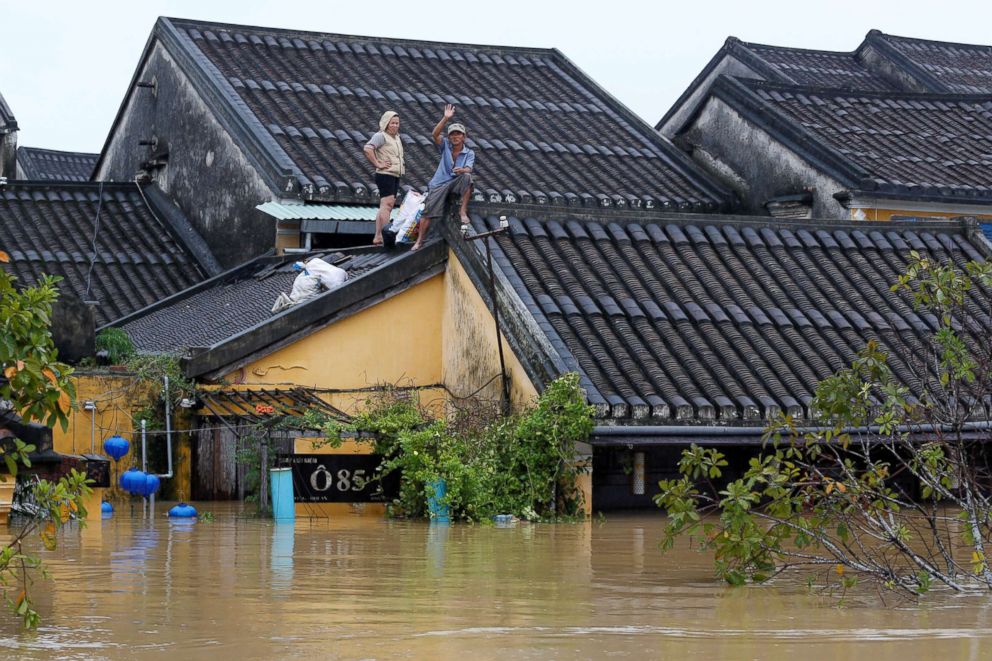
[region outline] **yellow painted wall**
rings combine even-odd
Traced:
[[[421,404],[433,409],[436,415],[442,414],[449,396],[443,388],[423,388],[435,384],[443,384],[457,396],[467,395],[481,388],[480,396],[498,402],[500,394],[498,354],[494,318],[454,255],[450,255],[446,272],[346,319],[336,322],[225,376],[226,387],[269,388],[301,386],[333,390],[319,396],[349,415],[361,411],[373,385],[391,384],[410,388],[419,395]],[[504,355],[511,382],[511,401],[514,409],[532,404],[539,394],[504,339]],[[372,504],[296,504],[298,518],[355,515],[383,516],[385,506]],[[353,452],[370,452],[369,446],[348,444],[338,449],[324,447],[314,450],[311,439],[297,439],[294,451],[299,454]]]
[[[133,429],[131,415],[144,390],[132,375],[92,374],[78,372],[72,377],[76,390],[76,400],[69,416],[68,428],[64,432],[59,425],[53,431],[54,450],[59,453],[76,454],[95,452],[102,453],[102,443],[104,439],[116,433],[130,439]],[[95,415],[83,409],[86,400],[92,400],[96,406]]]
[[[124,373],[91,372],[77,371],[72,378],[76,389],[76,398],[69,416],[68,426],[66,430],[57,425],[53,430],[53,447],[56,452],[66,454],[103,453],[103,440],[115,434],[123,436],[130,442],[130,451],[115,464],[111,461],[111,483],[115,485],[119,470],[130,465],[136,455],[140,462],[140,433],[135,428],[132,417],[135,411],[147,405],[149,394],[149,385],[143,383],[133,375]],[[163,490],[174,489],[176,494],[189,494],[190,488],[191,466],[188,435],[176,432],[173,436],[174,452],[174,477],[170,485],[163,485]],[[83,409],[87,400],[94,402],[96,406],[95,414]],[[173,422],[180,421],[177,414]]]
[[[495,379],[486,387],[482,387],[500,372],[494,318],[454,254],[449,252],[445,281],[445,298],[443,310],[442,333],[444,340],[442,351],[442,380],[456,397],[464,397],[480,388],[479,396],[489,400],[498,401],[500,397],[500,379]],[[532,403],[539,395],[503,336],[504,357],[511,384],[511,404],[515,410]]]
[[[441,310],[444,303],[444,276],[439,274],[351,317],[341,320],[226,376],[226,382],[251,386],[285,387],[293,385],[349,391],[324,394],[330,404],[350,414],[361,410],[371,387],[388,384],[404,387],[430,386],[441,382]],[[444,400],[443,389],[427,388],[419,391],[421,402],[428,407]]]
[[[867,221],[891,221],[893,216],[913,216],[939,218],[953,218],[965,216],[972,216],[980,220],[992,220],[992,211],[988,214],[977,214],[963,213],[959,211],[950,211],[946,212],[938,211],[927,211],[900,209],[880,209],[861,207],[861,208],[850,208],[851,220],[857,220],[855,214],[859,211],[864,213]]]

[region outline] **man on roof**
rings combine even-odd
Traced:
[[[455,107],[449,103],[445,108],[442,118],[434,128],[432,134],[440,155],[440,161],[436,171],[429,184],[429,192],[419,223],[417,240],[411,250],[416,250],[420,248],[429,228],[431,219],[442,216],[445,202],[452,193],[460,195],[460,218],[463,225],[468,223],[467,207],[472,191],[472,176],[475,160],[475,153],[465,145],[467,131],[462,123],[447,124],[455,114]],[[446,137],[442,137],[442,133],[446,133]]]
[[[382,229],[389,220],[395,202],[400,180],[405,171],[403,144],[399,135],[400,119],[396,111],[388,110],[381,117],[379,123],[380,131],[374,134],[363,149],[366,157],[375,168],[375,182],[379,192],[380,202],[376,220],[373,242],[374,247],[383,245]]]

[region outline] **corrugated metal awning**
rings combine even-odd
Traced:
[[[285,389],[240,389],[236,388],[200,391],[197,396],[202,407],[197,413],[222,418],[238,419],[247,424],[252,424],[274,417],[302,417],[309,409],[315,409],[343,422],[350,420],[348,416],[319,397],[315,391],[305,388],[297,387]]]
[[[377,206],[358,206],[315,204],[308,204],[301,202],[287,201],[283,202],[271,201],[257,206],[256,208],[273,217],[280,220],[311,220],[334,221],[374,221],[378,210]]]

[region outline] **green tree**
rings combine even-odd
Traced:
[[[871,340],[851,365],[819,383],[811,407],[818,415],[817,427],[802,428],[786,415],[767,428],[762,449],[737,479],[724,479],[727,461],[720,451],[693,446],[681,455],[678,478],[661,482],[656,502],[669,512],[662,548],[671,548],[677,538],[688,535],[714,554],[717,574],[733,584],[765,580],[784,571],[805,570],[813,582],[846,590],[859,582],[870,582],[909,595],[920,595],[938,584],[956,591],[992,590],[989,556],[992,536],[992,481],[987,446],[992,395],[992,264],[969,261],[963,268],[940,263],[913,251],[905,272],[891,288],[907,297],[921,314],[933,316],[937,329],[918,340],[914,355],[906,356],[916,380],[912,389],[893,377],[884,347]]]
[[[20,289],[15,286],[16,279],[0,267],[0,368],[3,376],[0,380],[0,407],[8,421],[18,416],[25,421],[37,421],[51,426],[57,424],[66,428],[74,394],[70,377],[72,369],[58,361],[50,330],[52,306],[58,296],[55,278],[45,276],[34,286]],[[85,519],[83,497],[90,492],[84,473],[74,471],[55,482],[35,480],[30,493],[38,514],[16,532],[11,541],[0,549],[0,593],[10,610],[21,619],[26,627],[36,627],[40,618],[32,604],[31,589],[36,576],[46,574],[40,558],[25,548],[25,541],[36,532],[47,549],[55,549],[58,528],[73,518]],[[0,476],[2,480],[15,479],[20,467],[30,467],[29,454],[36,448],[17,438],[8,437],[0,440],[0,449],[8,474]],[[0,262],[8,263],[9,257],[0,250]],[[18,422],[8,422],[8,427],[20,427]]]

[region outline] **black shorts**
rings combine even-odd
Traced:
[[[398,191],[400,179],[398,177],[391,175],[376,173],[375,176],[375,182],[379,192],[380,199],[386,197],[395,196]]]

